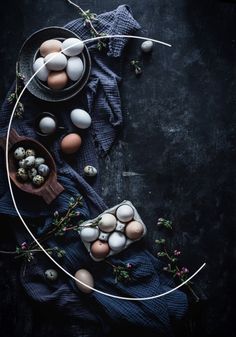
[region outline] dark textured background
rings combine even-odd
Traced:
[[[234,222],[235,218],[235,176],[234,172],[235,156],[235,83],[236,4],[227,1],[189,0],[129,0],[134,16],[142,26],[142,35],[166,41],[173,45],[172,49],[156,45],[151,57],[142,58],[144,73],[138,80],[129,68],[130,59],[140,57],[139,42],[131,42],[127,52],[123,73],[122,95],[125,124],[120,138],[107,158],[101,160],[103,191],[103,197],[110,206],[126,198],[133,201],[148,227],[148,243],[156,253],[154,241],[158,236],[156,224],[158,217],[166,217],[174,220],[175,230],[172,244],[183,251],[183,262],[193,271],[206,260],[207,268],[195,279],[204,300],[191,308],[189,317],[181,326],[181,336],[235,336],[232,315],[234,308],[232,301],[234,280],[235,250]],[[25,296],[19,283],[18,274],[19,265],[10,259],[0,257],[0,328],[2,337],[56,337],[79,336],[76,322],[64,322],[56,314],[48,313]],[[1,17],[0,58],[1,79],[0,98],[3,99],[14,77],[14,66],[20,46],[26,37],[39,28],[52,25],[63,25],[68,21],[77,17],[76,10],[63,0],[38,1],[22,0],[9,0],[1,3]],[[113,9],[122,2],[114,0],[80,0],[80,5],[97,13]],[[0,248],[14,249],[14,239],[9,230],[8,223],[4,218],[1,223]],[[127,177],[123,172],[134,172],[139,174]]]

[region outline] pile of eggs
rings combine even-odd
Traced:
[[[39,49],[40,58],[39,56],[33,64],[34,73],[38,71],[36,75],[39,80],[43,82],[47,82],[48,87],[54,90],[60,90],[66,87],[71,80],[72,83],[78,81],[82,76],[84,69],[84,64],[79,56],[82,52],[84,48],[84,43],[80,40],[76,38],[69,38],[61,42],[60,40],[54,39],[48,40],[42,43]]]
[[[17,179],[22,182],[30,182],[35,186],[39,187],[44,184],[44,183],[48,176],[50,172],[50,171],[49,167],[45,164],[45,159],[41,157],[37,157],[36,154],[35,150],[31,149],[26,149],[22,147],[19,147],[15,149],[14,154],[14,158],[16,159],[18,168],[16,174]]]
[[[129,246],[133,242],[141,239],[146,234],[146,228],[133,205],[130,201],[126,201],[114,207],[102,214],[94,220],[90,220],[83,224],[81,226],[80,236],[91,256],[96,261],[102,260],[109,256],[120,252]]]

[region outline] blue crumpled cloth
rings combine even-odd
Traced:
[[[88,111],[92,118],[92,128],[83,134],[83,146],[79,153],[69,162],[64,159],[58,146],[63,135],[58,135],[53,142],[45,144],[54,156],[57,166],[58,180],[66,189],[49,207],[42,200],[22,192],[14,187],[14,194],[19,209],[26,222],[33,227],[37,218],[37,234],[42,234],[50,228],[53,213],[57,209],[61,214],[66,210],[71,196],[82,194],[84,198],[83,206],[78,209],[81,218],[86,219],[96,216],[107,208],[105,204],[99,195],[99,182],[97,178],[94,183],[90,184],[85,180],[82,173],[85,165],[92,165],[98,168],[98,155],[106,153],[110,149],[115,138],[117,129],[122,123],[122,117],[119,88],[122,53],[129,39],[111,39],[108,44],[107,51],[99,52],[94,43],[89,45],[92,61],[92,70],[90,79],[85,89],[72,102],[57,107],[57,115],[60,124],[66,126],[70,130],[74,130],[68,116],[72,108],[81,107]],[[85,296],[78,290],[73,280],[60,271],[58,280],[54,283],[47,282],[44,273],[47,268],[55,268],[51,261],[43,254],[37,254],[33,261],[22,266],[21,280],[26,292],[37,301],[49,305],[56,307],[66,315],[76,317],[88,326],[100,326],[105,331],[110,322],[119,324],[123,322],[154,330],[165,335],[172,335],[171,324],[173,320],[182,318],[187,308],[187,302],[186,295],[178,290],[167,296],[148,301],[124,301],[107,297],[95,292]],[[133,267],[133,281],[126,284],[116,283],[113,275],[111,266],[103,262],[94,262],[89,256],[77,233],[69,233],[61,239],[55,238],[48,240],[47,247],[58,246],[66,251],[65,257],[59,261],[67,271],[73,274],[80,268],[86,268],[93,274],[96,288],[115,295],[130,297],[146,297],[160,294],[170,289],[175,285],[162,272],[163,264],[144,249],[142,243],[136,244],[109,260],[114,264],[125,263],[131,263]],[[97,29],[108,34],[131,34],[141,27],[132,16],[129,6],[122,5],[113,11],[98,15]],[[47,109],[51,111],[50,107],[35,99],[30,93],[26,92],[22,100],[26,109],[22,120],[14,119],[13,125],[20,134],[38,139],[33,127],[35,115]],[[22,224],[17,223],[17,215],[12,203],[7,183],[5,172],[0,175],[0,213],[11,216],[14,231],[19,244],[25,241],[31,241]],[[5,136],[13,106],[6,99],[2,108],[0,122],[0,135]],[[90,34],[80,18],[65,26],[75,32],[83,39],[89,38]],[[4,167],[4,154],[1,150],[0,165]]]

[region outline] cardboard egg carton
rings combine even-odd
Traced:
[[[147,229],[147,228],[143,222],[138,212],[134,206],[130,201],[124,200],[123,202],[108,209],[95,218],[83,222],[81,226],[85,226],[90,223],[93,223],[98,222],[102,215],[107,213],[112,214],[116,216],[116,209],[122,205],[128,205],[132,207],[134,212],[134,215],[132,220],[135,220],[139,222],[143,225],[144,230],[142,236],[136,240],[132,240],[126,237],[126,243],[124,247],[120,250],[118,251],[113,251],[111,248],[109,253],[106,257],[106,258],[113,255],[117,254],[121,252],[131,245],[133,243],[140,240],[146,235]],[[117,218],[117,222],[116,227],[112,232],[108,233],[101,231],[98,226],[96,227],[99,231],[99,235],[97,239],[94,241],[99,240],[107,242],[108,242],[109,236],[113,233],[117,231],[118,232],[122,232],[125,236],[125,228],[127,224],[120,222]],[[91,253],[91,246],[94,242],[87,242],[83,240],[82,240],[85,246],[91,257],[94,261],[101,261],[105,259],[98,259],[94,257]]]

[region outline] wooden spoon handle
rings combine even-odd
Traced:
[[[55,180],[54,180],[49,183],[50,184],[45,185],[45,187],[39,194],[44,200],[47,204],[50,204],[53,200],[57,198],[58,195],[64,191],[64,187],[59,183]]]

